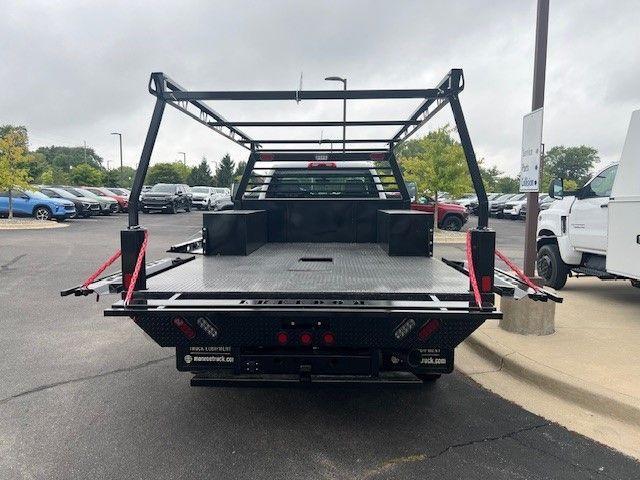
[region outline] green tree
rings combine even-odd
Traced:
[[[402,147],[399,153],[401,167],[407,180],[416,182],[418,193],[430,193],[437,201],[439,193],[446,192],[454,196],[462,194],[471,188],[466,161],[462,147],[451,135],[453,129],[447,125],[429,133],[424,137],[406,142]]]
[[[555,146],[547,151],[544,157],[543,174],[543,188],[547,189],[550,180],[557,177],[575,181],[577,185],[582,185],[587,181],[595,163],[599,161],[598,151],[594,148],[585,145],[570,147],[561,146]]]
[[[88,164],[82,164],[78,165],[71,170],[69,177],[72,184],[80,186],[101,186],[104,179],[104,173],[100,170]]]
[[[188,185],[193,186],[208,186],[212,185],[213,181],[212,173],[207,160],[204,155],[202,159],[198,166],[192,168],[187,180]]]
[[[497,183],[500,177],[503,176],[503,172],[501,171],[495,166],[487,168],[480,166],[481,175],[485,188],[486,192],[496,192],[500,191],[497,187]]]
[[[233,175],[234,181],[234,183],[239,183],[240,180],[243,174],[246,167],[246,161],[239,161],[237,165],[235,171]]]
[[[8,204],[9,209],[8,216],[10,220],[13,216],[12,188],[26,188],[30,179],[28,172],[28,163],[32,161],[32,157],[28,152],[28,138],[24,127],[1,126],[0,129],[0,190],[9,192]]]
[[[95,151],[92,147],[76,147],[54,146],[48,147],[40,147],[35,152],[42,154],[48,164],[54,167],[60,168],[64,171],[68,171],[77,166],[84,163],[98,169],[103,170],[102,164],[103,160]]]
[[[59,168],[49,167],[40,175],[38,182],[45,185],[62,185],[71,183],[68,173]]]
[[[214,179],[214,186],[223,187],[229,188],[233,182],[234,170],[234,164],[229,155],[230,154],[226,154],[221,160],[217,167],[216,172]]]
[[[520,186],[520,181],[518,177],[515,178],[504,175],[499,177],[496,181],[495,190],[496,192],[505,193],[518,193]]]
[[[106,171],[104,179],[104,185],[108,187],[118,187],[131,188],[136,171],[131,167],[127,166],[123,166],[122,169],[118,168]]]
[[[185,183],[189,170],[185,165],[179,162],[174,162],[172,163],[159,163],[150,167],[147,174],[146,182],[150,184],[163,183]]]

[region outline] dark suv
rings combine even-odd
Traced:
[[[145,213],[155,210],[158,211],[166,211],[170,213],[176,213],[179,209],[183,209],[188,212],[191,210],[191,200],[192,196],[189,187],[183,184],[172,184],[160,183],[153,186],[149,191],[145,192],[141,195],[141,210]]]

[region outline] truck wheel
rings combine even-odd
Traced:
[[[419,379],[423,381],[423,383],[431,383],[437,381],[441,376],[441,374],[415,374]]]
[[[173,214],[175,214],[177,211],[176,204],[174,203],[172,203],[168,209],[168,213]]]
[[[192,211],[191,210],[191,204],[192,203],[188,202],[185,207],[185,211],[188,212]]]
[[[33,215],[37,220],[50,220],[52,215],[52,214],[51,210],[47,207],[43,206],[39,206],[34,210]]]
[[[640,280],[631,279],[631,285],[636,288],[640,288]]]
[[[568,270],[567,266],[562,259],[557,245],[553,244],[543,245],[538,251],[537,258],[537,271],[544,281],[545,285],[549,286],[557,290],[561,289],[566,283],[568,274]]]
[[[453,215],[447,215],[443,220],[440,227],[443,230],[456,231],[460,231],[463,225],[463,221],[460,217]]]

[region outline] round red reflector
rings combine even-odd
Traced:
[[[313,339],[312,335],[308,332],[304,332],[300,334],[300,343],[303,345],[311,345]]]
[[[280,345],[284,345],[288,343],[288,334],[285,332],[279,332],[277,335],[277,340]]]
[[[333,345],[335,342],[335,335],[331,332],[325,332],[323,336],[323,342],[327,345]]]

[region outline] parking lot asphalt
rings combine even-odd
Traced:
[[[528,412],[488,392],[458,372],[420,389],[198,389],[189,387],[189,375],[175,371],[173,351],[155,346],[129,319],[103,317],[102,311],[114,298],[60,298],[59,290],[80,283],[119,246],[118,229],[125,225],[126,216],[71,221],[67,229],[0,232],[0,474],[0,478],[201,478],[340,479],[409,478],[530,479],[639,478],[640,466],[635,461]],[[199,212],[173,215],[141,215],[141,222],[150,230],[149,260],[161,258],[169,245],[197,235],[201,221]],[[498,232],[498,245],[505,253],[520,262],[524,223],[500,220],[491,223]],[[460,256],[462,245],[444,246],[437,256]]]

